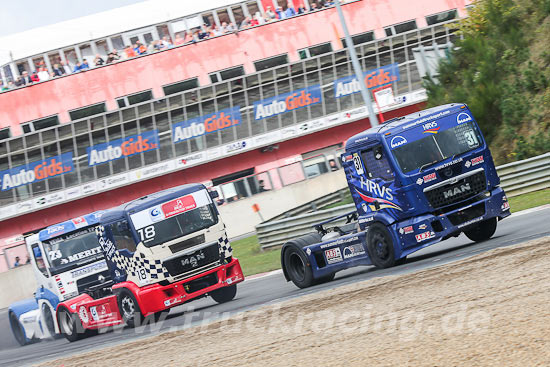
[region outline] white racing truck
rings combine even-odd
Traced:
[[[35,293],[35,298],[22,301],[10,305],[8,313],[11,328],[14,336],[18,343],[24,345],[36,340],[54,337],[60,333],[59,327],[55,316],[58,304],[88,291],[98,284],[102,284],[110,278],[109,272],[95,232],[100,217],[103,212],[96,212],[48,227],[35,234],[26,237],[26,244],[30,257],[38,287]]]

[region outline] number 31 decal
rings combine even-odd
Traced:
[[[153,240],[156,234],[155,231],[155,227],[152,225],[149,226],[138,230],[139,236],[140,234],[141,241],[146,242],[150,241],[148,240]]]

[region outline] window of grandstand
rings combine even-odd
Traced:
[[[405,22],[390,26],[391,27],[384,28],[385,32],[387,36],[391,36],[397,34],[402,33],[416,29],[417,29],[417,25],[415,20],[412,20]]]
[[[3,140],[7,139],[11,137],[11,131],[9,127],[1,129],[0,130],[0,141]]]
[[[103,103],[100,103],[70,111],[69,110],[69,114],[72,121],[80,119],[98,114],[106,112],[106,107],[105,102],[101,102]]]
[[[241,25],[245,18],[244,12],[242,6],[240,5],[235,5],[231,7],[231,11],[233,15],[234,19],[234,21],[237,27]]]
[[[287,54],[282,54],[273,57],[267,58],[262,60],[254,61],[254,64],[256,71],[260,71],[278,66],[287,64],[289,63]]]
[[[123,97],[117,99],[117,101],[119,108],[121,108],[136,104],[153,99],[152,91],[151,90],[147,90],[147,91],[137,93]]]
[[[164,92],[165,96],[166,96],[177,93],[187,90],[191,89],[198,88],[199,84],[198,82],[198,78],[191,78],[193,79],[189,79],[175,83],[164,86],[163,87]]]
[[[427,16],[426,19],[428,25],[431,25],[448,21],[457,18],[457,9],[453,9],[448,11],[443,12],[433,15]]]
[[[318,45],[309,47],[305,49],[298,50],[298,54],[301,60],[305,59],[323,54],[332,52],[333,51],[332,46],[330,42],[329,42]]]
[[[352,40],[353,45],[357,45],[369,42],[374,40],[375,39],[374,35],[374,31],[368,31],[370,32],[366,32],[359,34],[351,36]],[[345,38],[342,38],[341,40],[343,47],[347,47],[346,43]]]
[[[215,72],[209,74],[211,82],[215,83],[219,81],[231,79],[240,76],[245,75],[244,67],[241,65],[239,66]]]
[[[57,115],[53,115],[55,116],[51,116],[37,120],[21,124],[24,133],[29,133],[40,130],[48,128],[54,126],[59,125],[59,120]]]

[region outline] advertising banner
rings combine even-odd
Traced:
[[[136,135],[134,135],[89,147],[87,149],[89,167],[126,157],[145,152],[151,150],[158,149],[159,145],[158,130],[153,130]]]
[[[297,90],[293,92],[282,94],[277,96],[254,102],[254,114],[255,120],[259,120],[301,108],[321,102],[322,96],[320,85],[315,85],[309,87]]]
[[[194,138],[233,126],[238,125],[243,121],[240,112],[240,106],[236,106],[234,107],[221,110],[215,113],[205,115],[178,123],[172,124],[172,130],[173,142],[176,143],[189,139]]]
[[[43,180],[52,177],[73,171],[74,168],[72,160],[74,155],[70,152],[57,156],[16,167],[8,170],[0,171],[0,185],[2,191],[6,191],[19,186],[28,184]]]
[[[363,72],[365,83],[368,89],[372,89],[387,85],[400,80],[399,68],[397,62],[383,67]],[[355,75],[345,77],[334,80],[334,92],[335,98],[339,98],[360,92],[360,88],[359,83]]]

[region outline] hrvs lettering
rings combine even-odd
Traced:
[[[321,97],[320,86],[317,85],[303,89],[290,93],[288,93],[254,103],[254,109],[255,119],[258,120],[301,108],[321,102]]]

